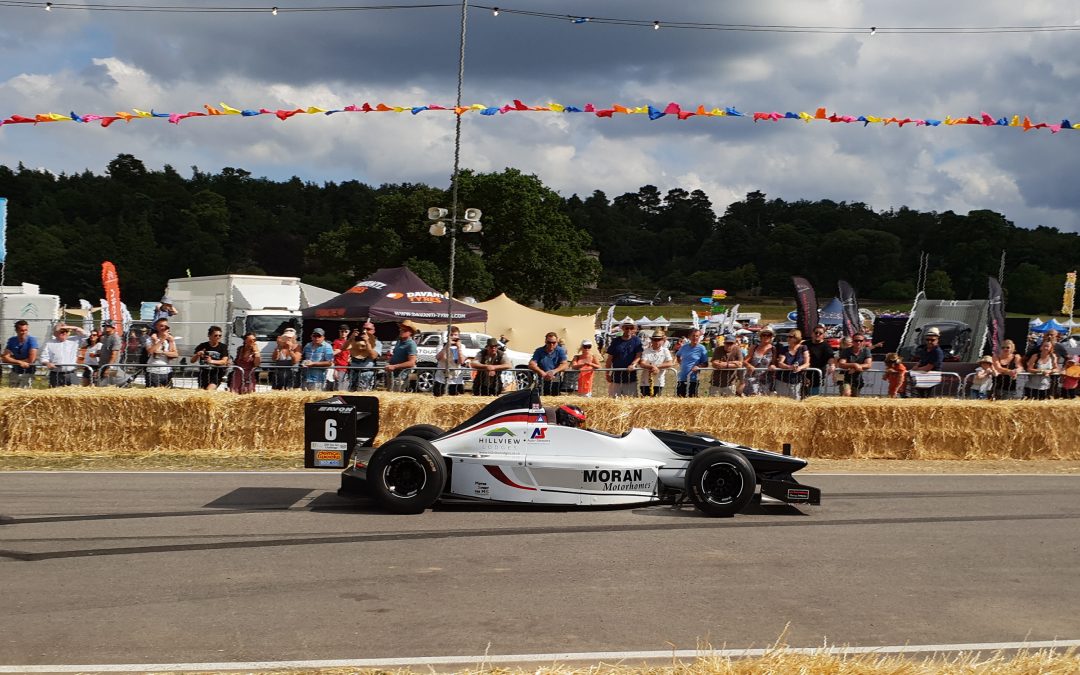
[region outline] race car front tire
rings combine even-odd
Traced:
[[[755,472],[749,461],[738,451],[725,448],[709,448],[695,455],[688,468],[686,475],[686,491],[694,505],[707,516],[728,517],[733,516],[747,506],[754,497],[756,486]]]
[[[437,426],[428,424],[417,424],[408,427],[401,432],[398,436],[411,436],[431,441],[444,434],[444,430]]]
[[[383,508],[397,514],[420,514],[434,504],[443,492],[447,477],[447,469],[442,457],[429,441],[413,436],[398,436],[382,445],[373,455],[367,470],[368,486],[372,495]]]

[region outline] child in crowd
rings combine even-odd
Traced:
[[[973,381],[971,387],[971,396],[976,399],[985,400],[989,398],[994,382],[993,356],[985,355],[979,360],[977,368],[974,374]]]
[[[1066,361],[1061,383],[1062,398],[1071,399],[1080,397],[1080,356],[1074,354],[1069,356]]]
[[[907,377],[907,369],[898,353],[887,353],[885,360],[885,378],[889,385],[888,394],[889,398],[899,398],[900,392],[904,391]]]

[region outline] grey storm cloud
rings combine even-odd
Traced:
[[[860,1],[719,3],[712,0],[659,3],[640,0],[489,0],[485,4],[566,15],[557,21],[473,8],[469,13],[464,102],[500,105],[518,97],[527,103],[718,106],[732,105],[744,111],[813,112],[818,105],[840,113],[925,117],[1029,114],[1037,121],[1080,120],[1074,97],[1080,72],[1074,55],[1075,33],[935,36],[887,34],[889,26],[1080,25],[1080,11],[1043,1],[985,0],[979,10],[928,0],[894,3]],[[929,210],[994,208],[1021,225],[1080,229],[1080,197],[1071,189],[1080,134],[965,127],[913,128],[724,119],[646,120],[643,115],[601,120],[588,116],[509,115],[466,120],[463,159],[473,168],[497,170],[510,165],[535,174],[565,194],[603,189],[610,197],[644,185],[712,189],[717,208],[759,186],[775,197],[863,201],[880,210],[906,205]],[[41,112],[34,105],[99,112],[135,106],[196,110],[204,103],[275,107],[358,103],[451,104],[455,95],[460,11],[457,7],[385,11],[231,14],[183,14],[53,11],[0,7],[0,101],[15,107],[0,114]],[[63,170],[97,170],[118,152],[132,152],[151,165],[239,166],[277,178],[296,174],[312,180],[423,181],[446,185],[451,124],[427,112],[415,118],[386,118],[183,122],[181,128],[148,121],[107,130],[0,129],[0,161]],[[856,27],[857,34],[742,32],[636,28],[570,21],[586,11],[593,17],[716,23]],[[229,6],[267,7],[266,3],[232,0]]]

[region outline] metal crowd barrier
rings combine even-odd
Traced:
[[[81,386],[92,381],[93,373],[93,367],[82,364],[54,364],[55,368],[50,368],[40,364],[31,367],[30,372],[15,372],[25,370],[12,364],[2,364],[0,371],[0,386],[7,388],[20,388],[37,389],[67,386]]]
[[[392,372],[386,371],[384,366],[335,366],[311,369],[300,366],[281,366],[269,364],[260,366],[253,371],[254,386],[256,391],[307,389],[311,390],[347,392],[364,392],[380,390],[406,392],[429,393],[433,391],[437,372],[445,372],[443,368],[427,366],[410,368]],[[509,391],[516,387],[531,388],[534,384],[534,373],[521,369],[512,369],[500,372],[501,392]],[[470,368],[451,369],[451,383],[462,384],[465,391],[471,392],[476,372]]]
[[[241,388],[250,391],[309,389],[322,391],[365,392],[376,390],[430,392],[437,367],[415,367],[389,374],[382,366],[309,368],[298,366],[261,365],[248,376],[237,366],[216,367],[196,364],[163,366],[144,364],[120,363],[98,366],[79,364],[56,364],[57,370],[36,364],[31,373],[17,373],[14,365],[0,363],[0,387],[42,389],[59,386],[84,386],[146,388],[161,387],[198,389],[200,371],[221,370],[220,390],[233,390],[235,375],[239,373]],[[785,396],[801,399],[811,396],[840,396],[843,391],[836,374],[815,369],[801,371],[798,381],[790,384],[782,381],[777,370],[750,373],[744,368],[721,370],[736,373],[733,383],[725,387],[711,385],[715,369],[709,367],[697,371],[697,398],[745,395]],[[965,377],[949,372],[913,373],[908,370],[908,379],[900,395],[904,397],[957,398],[978,398],[973,390],[974,372]],[[626,369],[593,369],[590,391],[584,391],[580,370],[563,371],[547,389],[549,393],[603,397],[616,396],[616,389],[606,378],[607,373],[627,373]],[[677,397],[683,393],[678,385],[678,366],[663,369],[663,387],[658,373],[650,379],[646,371],[637,368],[633,397]],[[522,369],[501,370],[501,392],[542,386],[543,382],[536,373]],[[1015,400],[1027,397],[1025,391],[1031,375],[1022,371],[1008,387],[998,377],[987,398],[999,400]],[[887,397],[889,386],[882,370],[863,371],[864,385],[857,395],[862,397]],[[466,394],[473,390],[475,371],[461,367],[461,383]],[[1054,373],[1047,398],[1057,398],[1060,390],[1060,373]],[[757,393],[751,394],[746,382],[757,377]]]
[[[1027,390],[1033,375],[1028,372],[1019,372],[1015,379],[1006,380],[997,375],[985,398],[992,400],[1019,400],[1031,397]],[[1061,373],[1051,373],[1050,378],[1050,385],[1046,392],[1046,398],[1061,398]],[[974,382],[975,372],[964,377],[963,390],[965,397],[975,399],[984,398],[975,391]]]
[[[206,375],[213,371],[219,371],[209,380],[218,382],[217,388],[223,390],[232,390],[236,373],[240,374],[239,383],[241,387],[247,382],[242,369],[237,366],[211,366],[198,364],[176,365],[165,365],[126,363],[116,363],[96,367],[95,385],[100,387],[200,389],[200,373]]]
[[[962,398],[965,391],[964,383],[960,375],[956,373],[936,371],[923,373],[907,370],[905,381],[898,393],[899,398]],[[873,369],[861,372],[862,386],[851,394],[860,397],[889,397],[890,384],[883,369]],[[851,387],[850,379],[845,382],[842,371],[837,369],[821,374],[821,395],[830,396],[844,396],[845,387]],[[807,372],[821,373],[816,369],[809,369]]]

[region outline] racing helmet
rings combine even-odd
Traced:
[[[576,405],[570,404],[565,404],[558,407],[555,412],[556,425],[571,427],[579,427],[586,421],[586,415],[582,409]]]

